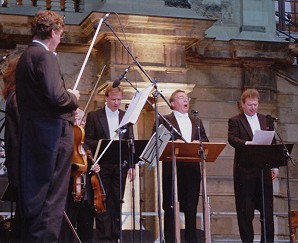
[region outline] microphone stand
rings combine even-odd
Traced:
[[[122,133],[124,133],[125,129],[120,129],[122,128],[118,129],[119,139],[119,204],[120,208],[119,212],[119,217],[120,235],[120,243],[124,242],[123,241],[122,223],[122,206],[124,202],[122,196],[122,161]]]
[[[207,186],[206,179],[206,164],[205,166],[206,161],[206,157],[204,149],[204,146],[202,142],[200,130],[200,121],[198,117],[198,112],[194,110],[193,114],[195,118],[196,122],[197,131],[198,131],[199,140],[199,144],[200,144],[198,153],[199,153],[201,160],[201,165],[202,185],[202,196],[203,198],[202,203],[204,228],[205,243],[210,243],[211,241],[210,227],[209,210],[209,203],[207,195],[206,184]]]
[[[283,141],[283,140],[278,131],[276,127],[275,123],[273,123],[274,127],[274,129],[283,147],[284,155],[284,160],[286,164],[286,178],[287,184],[286,182],[287,188],[288,206],[288,219],[290,238],[290,242],[293,243],[292,240],[293,231],[292,230],[291,213],[291,196],[290,192],[289,175],[289,167],[288,165],[290,160],[292,164],[294,166],[296,165],[291,157],[289,152]]]
[[[135,148],[133,132],[131,131],[132,127],[131,125],[130,127],[128,127],[129,138],[128,139],[129,157],[129,168],[134,168],[134,162]],[[131,180],[132,188],[132,207],[133,229],[133,237],[132,242],[135,242],[135,192],[134,181],[134,177],[132,181]]]
[[[139,161],[138,163],[139,169],[139,187],[140,197],[139,201],[140,211],[139,215],[140,219],[140,236],[139,234],[140,239],[140,243],[144,242],[143,241],[143,237],[142,233],[143,234],[142,230],[143,224],[142,207],[142,203],[144,202],[141,198],[141,192],[142,186],[141,188],[142,182],[141,176],[142,178],[141,171],[141,166],[145,164],[144,163],[143,161]]]
[[[158,114],[159,116],[157,103],[158,99],[158,95],[160,95],[167,104],[170,108],[171,107],[170,103],[168,101],[161,92],[160,93],[157,87],[157,80],[155,79],[153,80],[149,75],[143,68],[136,58],[132,53],[129,48],[125,46],[123,42],[119,37],[106,19],[103,21],[106,25],[112,32],[128,53],[132,58],[134,62],[154,86],[155,90],[155,92],[153,92],[154,102],[155,119],[156,135],[156,143],[158,146],[159,142],[158,137],[159,139],[158,132],[159,123]],[[160,157],[158,147],[156,150],[156,158],[157,164],[156,162],[157,172],[157,187],[158,207],[159,229],[159,233],[160,241],[163,242],[162,228],[161,207],[161,196],[160,187],[161,183],[160,176],[160,171],[159,164],[158,162]],[[164,117],[164,119],[169,125],[170,123]],[[176,132],[178,132],[177,129]],[[180,135],[182,138],[181,134]]]

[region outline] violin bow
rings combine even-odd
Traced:
[[[86,115],[86,112],[90,104],[91,100],[92,100],[94,95],[99,82],[106,66],[105,64],[104,66],[101,71],[101,72],[98,76],[98,78],[94,87],[89,98],[84,110],[83,111],[83,117],[81,118],[80,125],[82,125],[82,123]]]
[[[93,48],[97,37],[100,29],[103,22],[104,18],[101,18],[91,43],[86,56],[80,71],[74,86],[73,90],[76,90],[80,81],[81,77],[86,65],[91,53],[92,49]]]

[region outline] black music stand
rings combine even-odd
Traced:
[[[262,191],[262,199],[263,221],[263,228],[264,242],[267,243],[266,234],[265,206],[264,189],[264,168],[269,165],[272,168],[276,168],[282,166],[287,166],[287,161],[284,152],[284,145],[288,150],[290,154],[294,144],[273,144],[271,145],[247,145],[243,147],[242,152],[243,157],[245,157],[245,162],[241,162],[240,165],[242,167],[253,167],[261,169]]]
[[[120,144],[121,142],[121,154],[122,164],[124,161],[129,162],[129,151],[128,146],[129,141],[127,140],[123,140],[123,138],[120,142],[120,140],[114,140],[108,148],[100,159],[98,163],[101,165],[105,164],[116,163],[118,164],[119,158],[119,152],[118,154]],[[149,140],[135,140],[135,154],[133,159],[134,163],[138,163],[140,154],[141,154],[146,145],[148,141]],[[98,154],[102,154],[107,145],[109,144],[111,140],[107,139],[102,139],[99,141],[100,145]]]
[[[267,165],[269,165],[273,168],[276,167],[285,166],[286,164],[285,158],[284,155],[284,148],[283,144],[273,144],[271,145],[248,145],[244,146],[242,152],[246,162],[244,162],[240,163],[241,167],[250,167],[263,168]],[[290,153],[292,151],[293,145],[294,144],[285,144]]]

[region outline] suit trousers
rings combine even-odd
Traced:
[[[21,177],[20,190],[22,221],[22,242],[57,242],[59,237],[67,195],[70,176],[70,170],[74,144],[73,139],[73,127],[71,123],[62,119],[40,118],[28,118],[21,123],[22,128],[21,141],[21,165],[20,169]]]
[[[185,235],[184,237],[186,242],[198,242],[196,231],[196,219],[197,207],[199,199],[200,185],[201,178],[200,169],[199,163],[183,162],[177,162],[177,179],[178,195],[178,199],[180,203],[180,211],[184,212],[185,220]],[[172,172],[172,162],[163,162],[162,167],[163,196],[164,222],[164,233],[166,242],[175,242],[174,235],[174,220],[173,203]]]
[[[235,194],[237,217],[241,240],[244,242],[253,242],[254,236],[253,222],[254,216],[254,209],[260,211],[260,219],[262,230],[261,238],[261,242],[265,241],[264,240],[263,223],[264,214],[262,205],[263,201],[262,188],[262,170],[258,168],[244,168],[239,166],[235,168],[234,177],[234,182]],[[264,189],[265,211],[266,235],[267,243],[270,243],[274,241],[274,233],[273,210],[273,191],[271,173],[271,169],[267,167],[263,169],[264,181]]]

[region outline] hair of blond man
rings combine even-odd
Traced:
[[[242,93],[241,97],[241,101],[244,105],[246,99],[249,98],[257,98],[259,101],[260,97],[259,93],[257,89],[251,88],[253,89],[247,89]]]
[[[123,95],[123,88],[120,86],[118,86],[114,88],[113,87],[111,83],[110,85],[108,85],[105,91],[105,97],[108,97],[111,92],[121,92]]]

